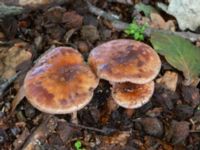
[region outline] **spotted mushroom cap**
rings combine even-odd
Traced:
[[[93,90],[97,87],[98,81],[97,77],[95,75],[91,70],[88,65],[85,64],[81,55],[78,51],[72,48],[68,47],[59,47],[50,51],[43,55],[37,63],[26,75],[24,83],[25,93],[28,100],[31,104],[41,111],[52,114],[61,114],[70,113],[78,110],[82,108],[89,103],[93,95]]]
[[[129,82],[138,84],[142,84],[147,83],[154,79],[156,77],[160,70],[161,66],[161,62],[159,57],[157,53],[149,46],[141,42],[136,41],[127,39],[121,39],[117,40],[113,40],[100,45],[93,49],[90,54],[88,60],[89,64],[94,71],[99,77],[100,78],[113,82]]]
[[[152,80],[151,82],[144,84],[134,84],[129,82],[121,83],[113,83],[112,94],[113,99],[115,100],[117,104],[125,108],[127,108],[131,109],[140,107],[149,101],[153,94],[154,90],[154,83]]]

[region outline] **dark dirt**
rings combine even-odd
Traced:
[[[181,81],[178,82],[176,91],[171,91],[156,83],[156,88],[153,96],[150,101],[142,107],[129,112],[125,108],[119,107],[110,100],[110,90],[111,86],[107,81],[101,80],[89,105],[78,111],[78,124],[71,123],[71,115],[49,115],[41,113],[30,105],[25,98],[20,103],[11,115],[12,102],[16,94],[23,83],[24,76],[38,58],[48,49],[58,46],[70,46],[79,50],[86,61],[91,49],[103,42],[114,39],[127,38],[124,33],[116,31],[109,22],[90,13],[84,1],[78,0],[72,2],[60,5],[52,5],[40,8],[30,9],[22,14],[17,16],[4,18],[0,25],[1,41],[11,42],[6,46],[0,46],[8,49],[18,42],[26,42],[27,46],[26,51],[31,53],[32,57],[12,68],[11,72],[21,71],[20,75],[17,79],[4,93],[0,100],[0,150],[16,150],[27,149],[42,150],[46,149],[51,150],[84,150],[150,150],[196,150],[200,149],[200,102],[199,87],[184,86]],[[111,11],[117,13],[125,22],[131,22],[132,15],[134,15],[132,6],[129,6],[116,3],[110,3],[104,0],[102,1],[94,0],[92,4],[108,12]],[[165,71],[170,70],[182,75],[163,60],[162,70],[158,76],[162,76]],[[0,59],[0,76],[1,78],[0,87],[4,80],[1,75],[4,70],[4,62]],[[80,141],[82,145],[80,149],[75,148],[75,142]],[[143,0],[144,3],[154,5],[154,3],[147,0]],[[148,44],[148,38],[144,41]],[[0,49],[0,55],[2,54]]]

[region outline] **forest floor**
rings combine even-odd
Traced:
[[[12,112],[13,102],[23,83],[24,78],[28,70],[32,67],[35,60],[48,49],[60,46],[69,46],[79,50],[86,61],[91,50],[98,45],[110,40],[123,38],[132,39],[122,31],[118,29],[108,20],[104,17],[100,17],[90,11],[86,2],[81,0],[76,0],[64,4],[51,5],[28,9],[20,15],[3,18],[0,24],[0,39],[1,43],[0,52],[0,87],[19,72],[19,74],[6,90],[1,91],[0,100],[0,150],[19,150],[23,149],[46,150],[122,150],[196,150],[200,149],[200,103],[199,86],[187,86],[183,84],[184,77],[182,73],[169,65],[167,61],[161,55],[162,65],[161,71],[155,80],[155,91],[150,101],[140,108],[133,110],[128,110],[121,107],[116,107],[111,97],[111,85],[106,80],[100,80],[99,86],[95,90],[93,98],[91,102],[77,113],[78,119],[78,124],[71,123],[71,114],[61,115],[50,115],[43,113],[36,109],[24,98]],[[136,11],[132,5],[122,4],[118,2],[109,2],[105,0],[93,0],[92,5],[101,9],[108,13],[112,12],[124,22],[130,23],[134,17],[138,20],[145,20],[144,14]],[[151,21],[151,27],[154,28],[180,31],[177,26],[177,23],[168,24],[162,20],[174,20],[176,19],[162,12],[158,16],[154,15],[155,20]],[[155,6],[155,1],[142,0],[141,2],[148,5]],[[148,37],[145,37],[144,42],[151,46]],[[198,47],[198,42],[195,43]]]

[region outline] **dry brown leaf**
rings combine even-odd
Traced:
[[[164,28],[165,24],[165,20],[162,18],[160,14],[156,13],[152,13],[150,14],[151,24],[152,29],[153,28],[160,29]]]
[[[31,52],[27,51],[27,43],[21,42],[14,44],[14,46],[13,46],[7,50],[7,48],[4,48],[4,49],[0,51],[0,58],[3,65],[2,64],[3,69],[1,68],[0,70],[3,70],[3,72],[0,72],[0,74],[2,77],[3,78],[8,79],[15,75],[16,73],[17,66],[18,66],[24,62],[30,60],[32,56]]]
[[[150,24],[150,26],[153,28],[158,29],[162,29],[166,30],[175,31],[175,25],[173,20],[168,20],[167,22],[163,19],[161,15],[155,12],[154,12],[150,14],[150,21],[151,19]]]
[[[166,71],[164,75],[160,78],[155,81],[160,84],[166,88],[172,91],[176,91],[177,84],[178,80],[178,74],[175,72],[170,71]]]
[[[127,142],[127,141],[130,136],[130,132],[126,131],[122,131],[124,132],[120,132],[113,134],[115,135],[109,136],[102,136],[101,139],[103,143],[107,144],[111,144],[115,145],[120,144],[118,145],[124,146]]]

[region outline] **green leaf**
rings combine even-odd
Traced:
[[[192,82],[196,82],[199,78],[198,77],[200,74],[200,49],[196,47],[191,43],[187,40],[181,37],[174,35],[170,35],[165,33],[157,32],[153,32],[150,40],[154,48],[157,52],[165,57],[169,64],[170,64],[177,69],[183,72],[184,75],[186,79],[186,84],[189,85],[194,83]]]
[[[157,12],[155,8],[149,5],[146,5],[142,3],[139,3],[135,5],[135,9],[139,11],[139,12],[143,12],[145,16],[149,17],[152,12]]]
[[[140,40],[138,41],[144,40],[144,32],[147,26],[148,25],[138,25],[134,20],[133,22],[129,24],[128,28],[123,31],[128,35],[132,37],[136,40]]]
[[[74,145],[76,149],[76,150],[80,150],[82,146],[82,144],[80,140],[77,140]]]

